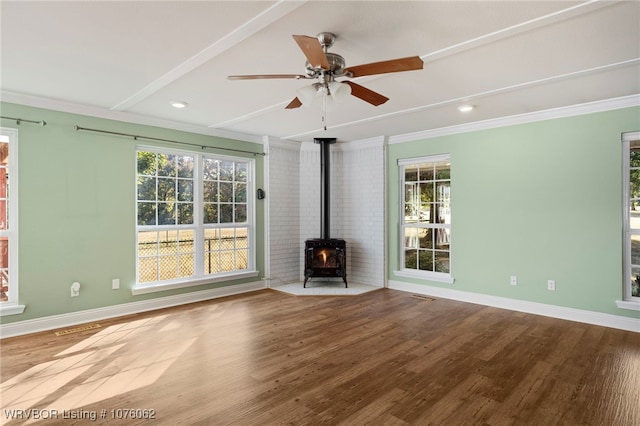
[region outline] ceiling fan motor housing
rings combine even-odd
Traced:
[[[327,52],[326,55],[329,66],[329,70],[324,70],[321,68],[316,68],[312,67],[308,60],[306,63],[306,73],[311,77],[316,77],[324,71],[325,74],[337,75],[341,75],[345,65],[345,61],[342,56],[334,53]]]

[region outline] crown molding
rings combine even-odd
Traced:
[[[265,136],[263,139],[263,142],[265,146],[280,148],[299,151],[301,148],[301,143],[295,141],[277,138]]]
[[[381,147],[385,145],[385,136],[375,136],[375,137],[364,139],[351,141],[337,140],[335,144],[332,148],[332,150],[339,151],[351,151],[370,148]],[[316,151],[315,144],[312,140],[306,140],[298,143],[301,151]]]
[[[279,147],[290,149],[311,149],[313,141],[298,142],[287,139],[260,136],[220,130],[204,126],[199,126],[91,106],[5,91],[0,91],[0,100],[4,102],[45,109],[142,125],[158,127],[198,134]],[[404,134],[389,136],[387,144],[394,144],[490,129],[553,119],[569,117],[624,108],[640,106],[640,93],[627,96],[520,114]],[[367,147],[380,146],[385,143],[385,136],[377,136],[371,138],[353,141],[338,141],[336,149],[361,149]]]
[[[135,124],[158,127],[198,134],[261,144],[264,143],[261,136],[233,132],[210,128],[206,126],[201,126],[176,122],[174,121],[156,118],[92,106],[72,103],[64,101],[5,91],[0,91],[0,101],[8,103],[12,103],[30,107],[47,109],[62,112]]]
[[[338,141],[336,145],[339,150],[344,151],[351,151],[370,148],[383,147],[385,143],[385,136],[377,136],[370,138],[364,139],[346,142],[342,142]]]
[[[312,152],[318,151],[319,153],[319,149],[315,146],[317,145],[312,141],[302,141],[300,144],[300,150],[303,151],[314,151]]]
[[[439,128],[393,136],[389,137],[389,144],[394,144],[427,139],[470,132],[542,121],[552,119],[563,118],[618,109],[630,107],[640,106],[640,94],[632,95],[556,108],[486,120]]]

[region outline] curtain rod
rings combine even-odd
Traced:
[[[230,148],[216,147],[203,145],[192,143],[160,138],[137,135],[119,132],[104,130],[81,127],[82,126],[74,125],[74,130],[78,131],[82,130],[85,131],[109,134],[133,138],[135,140],[146,140],[155,141],[166,142],[185,145],[191,146],[198,147],[204,150],[209,148],[214,149],[230,151],[244,153],[253,154],[254,156],[259,155],[264,156],[267,154],[262,153],[244,150]]]
[[[43,120],[39,121],[24,119],[20,118],[16,118],[4,116],[0,116],[0,118],[5,119],[13,120],[16,121],[16,124],[19,125],[23,122],[37,124],[41,126],[45,126],[47,123]]]

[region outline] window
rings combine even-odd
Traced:
[[[450,270],[451,214],[451,171],[449,154],[415,159],[399,160],[402,199],[401,230],[400,236],[401,246],[401,271],[397,274],[448,282],[452,282]]]
[[[146,149],[137,151],[137,277],[138,287],[162,284],[210,282],[220,279],[237,278],[243,273],[254,272],[253,207],[250,198],[246,196],[252,188],[253,161],[242,158],[215,156],[185,152]]]
[[[14,129],[0,128],[0,135],[0,311],[2,315],[18,314],[24,312],[24,306],[18,304],[18,237],[18,217],[17,212],[18,206],[17,197],[18,193],[17,170],[17,144],[18,132]]]
[[[630,305],[617,304],[621,307],[629,307],[633,309],[639,309],[640,303],[640,132],[623,133],[623,210],[624,234],[623,239],[624,269],[623,273],[624,281],[623,295],[625,301],[634,303]]]

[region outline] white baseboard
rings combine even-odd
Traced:
[[[66,327],[106,319],[165,308],[249,292],[267,288],[264,280],[242,284],[234,285],[211,289],[152,299],[81,311],[10,323],[0,325],[0,339]]]
[[[77,325],[90,322],[191,303],[259,290],[268,288],[264,281],[254,282],[200,291],[88,310],[5,324],[0,325],[0,339]],[[640,320],[632,318],[533,302],[467,292],[445,288],[388,280],[388,288],[408,292],[455,300],[522,312],[602,326],[636,332],[640,332]]]
[[[388,280],[388,288],[408,292],[477,304],[550,317],[596,325],[619,329],[636,332],[640,332],[640,319],[571,308],[540,303],[468,292],[446,288]]]

